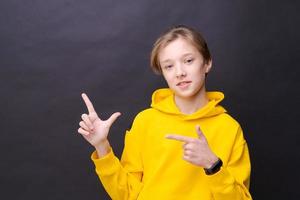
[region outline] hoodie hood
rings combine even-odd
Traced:
[[[174,92],[171,90],[167,88],[162,88],[164,89],[159,89],[154,92],[152,96],[152,100],[151,107],[155,109],[168,114],[175,115],[183,119],[184,120],[190,120],[203,118],[210,117],[221,114],[226,112],[226,110],[221,106],[217,104],[222,101],[224,98],[224,94],[221,92],[206,92],[207,98],[208,96],[209,101],[206,105],[195,112],[191,114],[185,114],[181,112],[180,111],[176,105],[174,99]]]

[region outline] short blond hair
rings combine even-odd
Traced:
[[[179,38],[182,38],[188,40],[196,48],[203,57],[205,62],[207,63],[212,60],[211,59],[211,55],[206,42],[201,33],[192,28],[183,25],[179,25],[179,26],[172,27],[162,34],[156,41],[153,46],[151,53],[150,61],[150,65],[153,71],[157,74],[161,74],[162,72],[159,60],[159,54],[162,48],[166,47],[169,43]]]

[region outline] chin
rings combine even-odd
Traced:
[[[173,90],[176,96],[183,98],[187,98],[185,99],[192,98],[198,96],[201,92],[201,88],[190,88],[186,90],[177,90],[179,89]]]
[[[197,93],[197,92],[186,90],[188,91],[175,91],[175,95],[182,98],[190,98],[196,95]]]

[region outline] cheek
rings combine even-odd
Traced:
[[[171,87],[172,87],[173,83],[172,79],[166,79],[167,84]]]
[[[197,74],[202,77],[204,75],[205,77],[206,70],[206,66],[203,65],[199,67],[195,70],[195,74]]]
[[[169,87],[172,88],[174,84],[174,81],[171,76],[165,75],[164,74],[164,78]]]
[[[162,74],[163,76],[166,81],[170,81],[172,76],[171,72],[163,72]]]
[[[196,82],[200,84],[203,83],[204,79],[205,81],[205,69],[203,68],[199,68],[199,69],[194,71],[193,74],[193,78]]]

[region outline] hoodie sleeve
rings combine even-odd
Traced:
[[[96,172],[104,187],[107,192],[113,200],[130,200],[137,199],[139,193],[143,185],[141,181],[143,174],[143,170],[140,153],[140,129],[139,125],[135,120],[132,127],[130,131],[126,131],[125,140],[125,144],[124,149],[122,155],[121,161],[116,157],[112,149],[106,156],[99,158],[98,157],[96,152],[93,152],[91,158],[95,164]]]
[[[246,141],[244,140],[242,131],[240,127],[239,127],[237,135],[237,140],[230,157],[226,166],[221,167],[220,171],[213,175],[207,176],[207,179],[210,186],[211,191],[215,200],[253,200],[249,192],[250,178],[250,173],[251,169],[250,162],[248,147]]]

